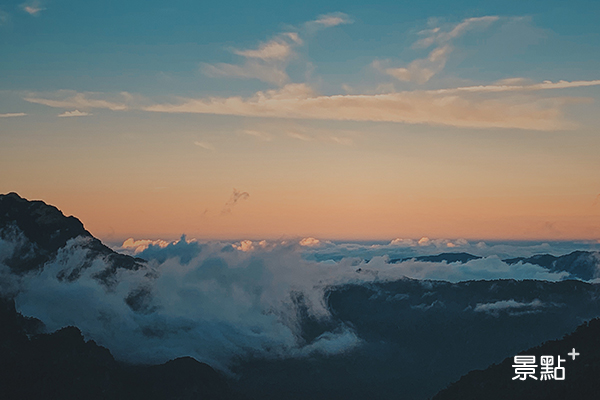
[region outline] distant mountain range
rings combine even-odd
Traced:
[[[600,277],[600,252],[580,251],[574,251],[572,253],[560,256],[555,256],[548,254],[541,254],[528,257],[522,257],[503,259],[502,261],[510,265],[520,263],[538,265],[547,269],[552,272],[559,272],[564,271],[569,273],[571,278],[586,280],[591,280]],[[466,263],[472,260],[481,259],[482,257],[463,252],[457,252],[455,253],[443,253],[435,255],[431,255],[391,259],[389,263],[399,263],[411,260],[417,261],[441,263],[441,262],[452,263]]]
[[[332,318],[319,319],[306,312],[308,301],[300,293],[292,297],[300,326],[298,341],[308,346],[341,329],[352,330],[360,340],[360,345],[350,350],[333,354],[314,353],[309,356],[283,358],[255,356],[237,360],[231,368],[234,378],[221,375],[208,366],[189,358],[178,359],[159,366],[132,366],[115,361],[108,350],[84,339],[77,328],[71,327],[47,334],[41,321],[20,316],[9,293],[0,293],[0,386],[6,399],[28,398],[151,399],[225,399],[236,398],[269,400],[391,399],[425,400],[453,381],[459,381],[437,395],[436,400],[514,398],[543,399],[532,388],[528,397],[515,392],[508,365],[514,355],[548,340],[558,339],[584,322],[600,315],[600,286],[577,280],[555,282],[527,280],[502,280],[451,282],[401,279],[396,281],[338,285],[327,288],[325,301]],[[109,290],[116,284],[119,270],[139,270],[147,267],[145,260],[116,253],[91,235],[76,217],[66,217],[56,208],[39,201],[29,201],[13,193],[0,196],[0,246],[13,246],[4,262],[16,277],[39,272],[50,262],[69,257],[72,250],[84,248],[86,256],[57,276],[65,282],[75,282],[98,258],[107,266],[93,277]],[[507,264],[524,263],[536,264],[551,271],[567,271],[575,278],[589,280],[598,277],[599,253],[578,251],[564,256],[539,255],[505,260]],[[567,339],[564,346],[587,347],[590,355],[600,347],[597,337],[598,322],[592,322]],[[598,372],[599,360],[593,357],[579,364],[569,364],[573,384]],[[466,253],[443,253],[413,258],[425,262],[465,263],[481,257]],[[135,292],[123,299],[133,312],[142,315],[153,311],[144,308],[145,296],[152,296],[150,292]],[[503,361],[483,372],[467,372]],[[549,346],[539,351],[564,351]],[[407,259],[390,260],[403,263]]]
[[[553,272],[565,271],[570,273],[572,277],[584,280],[589,280],[600,277],[600,252],[575,251],[569,254],[557,257],[547,254],[536,255],[526,258],[521,257],[502,260],[508,264],[527,263],[541,266]]]

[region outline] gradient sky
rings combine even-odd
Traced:
[[[42,199],[79,218],[94,235],[106,240],[121,240],[128,237],[173,239],[184,233],[202,239],[251,239],[308,236],[330,239],[457,238],[477,239],[600,240],[600,3],[596,1],[423,1],[411,4],[395,1],[126,1],[77,2],[69,0],[23,2],[3,0],[0,11],[0,193],[15,191],[28,199]]]

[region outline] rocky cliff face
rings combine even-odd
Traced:
[[[0,195],[0,240],[4,241],[6,247],[11,247],[12,253],[4,262],[8,265],[13,273],[22,274],[35,270],[42,269],[46,263],[55,259],[61,249],[78,248],[86,250],[86,257],[76,266],[63,274],[63,278],[69,280],[76,279],[84,268],[88,268],[95,259],[100,258],[106,262],[107,268],[96,277],[110,285],[111,279],[118,268],[131,269],[137,269],[143,266],[144,260],[116,253],[90,234],[79,220],[72,216],[67,217],[58,209],[41,201],[30,201],[21,197],[15,193],[10,193],[5,195]]]

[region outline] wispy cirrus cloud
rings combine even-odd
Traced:
[[[410,81],[422,84],[428,81],[436,74],[444,69],[448,56],[451,53],[452,49],[449,45],[445,45],[432,50],[427,58],[416,60],[412,62],[405,68],[386,68],[385,73],[402,81]],[[380,62],[376,61],[372,65],[379,69]]]
[[[283,41],[277,40],[272,40],[268,42],[261,45],[258,49],[252,50],[234,50],[234,54],[240,55],[247,58],[255,58],[260,59],[265,61],[274,60],[285,60],[290,56],[291,52],[291,44]]]
[[[272,137],[269,133],[261,131],[253,130],[241,130],[243,131],[239,131],[243,134],[248,135],[262,141],[271,141]]]
[[[318,24],[322,25],[326,27],[334,26],[342,24],[349,23],[347,15],[340,13],[337,14],[325,15],[319,17],[317,20],[313,21],[314,24]]]
[[[354,22],[347,14],[340,12],[336,12],[332,13],[320,15],[314,20],[306,22],[303,27],[303,29],[311,33],[318,30],[330,27],[332,27],[344,24],[350,24]]]
[[[304,44],[302,37],[313,33],[321,29],[351,22],[347,15],[342,13],[335,13],[319,16],[316,20],[307,22],[299,28],[293,28],[297,31],[287,30],[276,35],[273,39],[259,44],[257,48],[251,49],[232,49],[233,53],[244,58],[243,62],[239,64],[221,63],[203,63],[201,67],[203,72],[209,77],[229,77],[249,79],[257,79],[267,83],[282,86],[290,81],[286,69],[290,60],[296,56],[294,48]]]
[[[353,137],[358,135],[357,131],[338,130],[333,131],[330,129],[320,129],[312,127],[309,129],[299,125],[285,131],[285,133],[288,137],[305,142],[333,143],[338,145],[351,146],[355,143]]]
[[[195,140],[194,145],[195,145],[209,151],[215,151],[215,147],[211,144],[206,142],[196,141]]]
[[[58,117],[79,117],[88,116],[93,115],[87,112],[83,112],[76,109],[77,110],[71,111],[66,111],[58,115]]]
[[[5,118],[18,117],[25,116],[28,114],[21,112],[17,113],[0,113],[0,118]]]
[[[314,138],[305,134],[297,132],[298,131],[288,131],[286,132],[287,136],[291,137],[291,138],[303,141],[312,141],[315,139]]]
[[[78,92],[70,90],[61,90],[51,93],[33,93],[24,97],[24,100],[33,103],[40,104],[55,108],[74,109],[90,109],[94,108],[118,111],[126,110],[130,108],[127,104],[133,100],[133,96],[126,92],[122,92],[118,95],[108,96],[106,94],[94,92]]]
[[[421,31],[419,34],[426,36],[414,44],[415,47],[419,47],[426,48],[434,44],[442,45],[447,43],[456,38],[461,36],[470,30],[477,28],[486,27],[490,24],[499,20],[500,16],[484,16],[480,17],[468,18],[455,25],[452,25],[445,29],[439,26],[431,29]]]
[[[37,1],[33,1],[29,2],[23,3],[20,6],[23,10],[24,11],[33,16],[37,16],[39,15],[41,11],[45,10],[47,8],[42,7],[41,2]]]
[[[207,76],[214,77],[230,77],[250,79],[256,79],[276,85],[283,85],[290,80],[285,70],[290,58],[293,56],[293,47],[299,44],[299,38],[287,32],[267,42],[261,44],[255,49],[239,50],[234,48],[233,52],[246,60],[241,64],[230,64],[226,63],[206,64],[202,64],[202,70]]]
[[[545,81],[541,83],[531,84],[509,84],[512,82],[520,82],[520,80],[505,80],[504,84],[484,85],[435,90],[430,92],[445,94],[464,92],[469,92],[473,93],[480,92],[530,92],[542,90],[559,89],[574,88],[594,86],[600,85],[600,80],[584,81],[567,81],[561,80],[557,82]]]
[[[426,58],[414,60],[405,67],[397,68],[382,68],[380,62],[376,61],[373,65],[375,68],[383,70],[387,74],[402,81],[416,82],[422,84],[428,81],[436,74],[443,70],[446,64],[448,58],[453,49],[451,42],[464,34],[468,31],[477,28],[483,28],[498,20],[499,16],[483,16],[485,17],[469,18],[464,20],[458,24],[448,27],[444,29],[438,26],[427,30],[421,31],[419,35],[426,36],[418,41],[412,46],[419,48],[427,48],[433,45],[437,45]]]

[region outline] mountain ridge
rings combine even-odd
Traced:
[[[4,195],[0,194],[0,239],[12,239],[16,244],[12,257],[4,261],[14,274],[22,274],[41,269],[46,263],[55,259],[59,251],[78,238],[82,240],[76,245],[87,249],[87,256],[79,268],[73,270],[62,278],[69,280],[76,279],[83,269],[89,268],[94,258],[101,257],[107,261],[109,267],[95,276],[108,285],[118,268],[131,269],[138,269],[144,264],[145,260],[117,253],[105,245],[84,228],[83,222],[73,216],[65,216],[59,209],[40,200],[30,201],[13,192]]]

